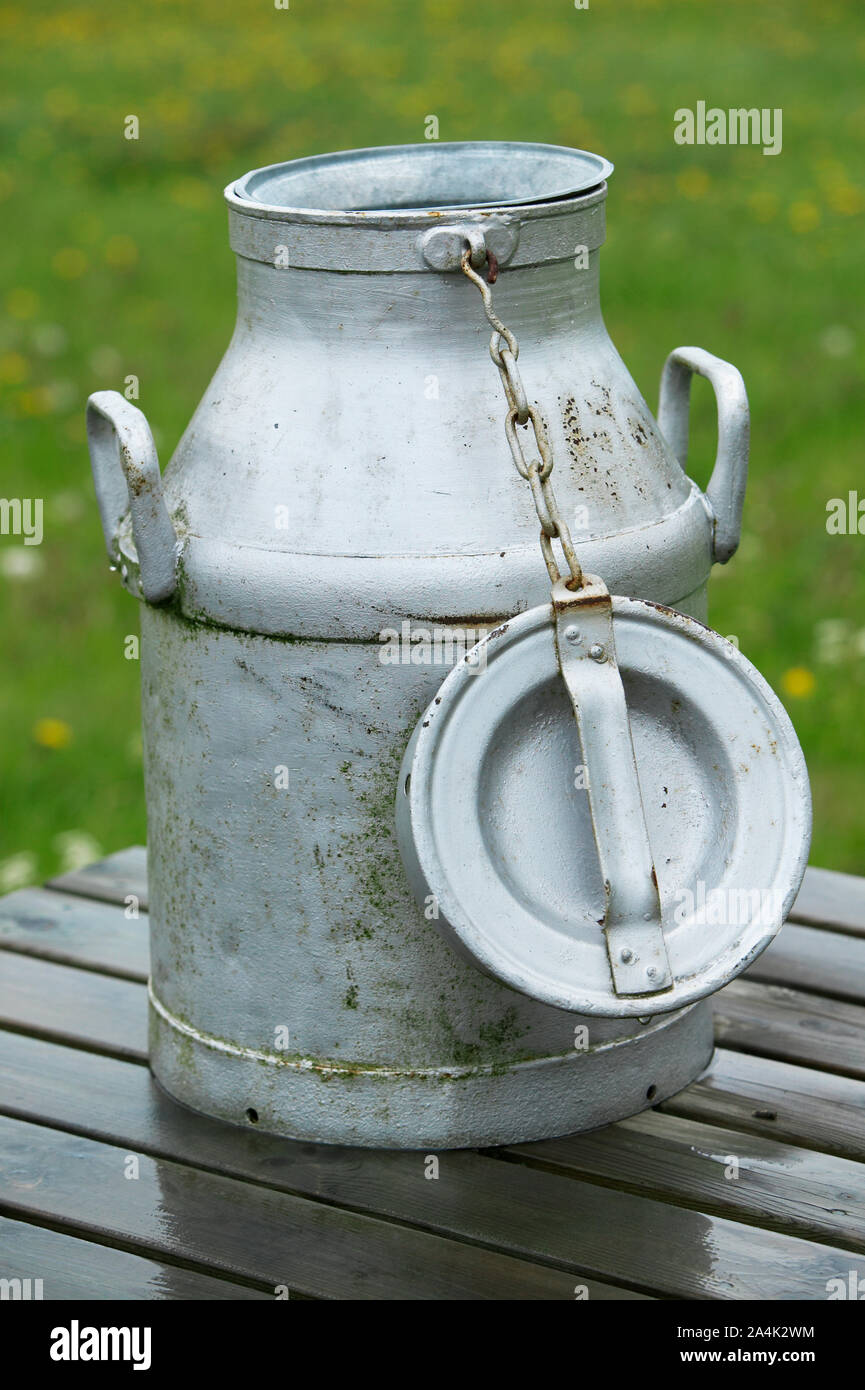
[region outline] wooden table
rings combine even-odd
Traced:
[[[0,902],[0,1277],[42,1278],[44,1298],[269,1300],[281,1296],[333,1299],[790,1299],[826,1300],[831,1279],[865,1281],[865,879],[810,869],[791,921],[755,967],[716,997],[717,1052],[708,1073],[675,1098],[644,1114],[590,1134],[492,1151],[442,1153],[438,1179],[428,1179],[424,1154],[345,1150],[281,1140],[200,1118],[169,1101],[156,1087],[146,1067],[147,917],[128,920],[122,904],[131,893],[146,907],[146,853],[135,847],[40,888],[17,891]]]

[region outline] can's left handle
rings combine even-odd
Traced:
[[[178,539],[164,501],[158,458],[150,427],[143,413],[117,391],[100,391],[88,397],[86,420],[88,443],[97,499],[109,558],[114,562],[120,524],[128,508],[138,557],[142,595],[152,604],[164,603],[174,594],[177,584]]]

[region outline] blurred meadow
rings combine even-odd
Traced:
[[[0,689],[0,888],[11,888],[145,838],[137,663],[124,658],[124,638],[137,630],[137,607],[108,573],[84,441],[84,402],[95,388],[119,389],[134,374],[165,465],[231,334],[234,310],[234,261],[228,247],[222,186],[252,167],[330,149],[423,141],[425,117],[437,115],[441,140],[486,138],[553,142],[595,150],[614,161],[602,271],[603,308],[612,336],[653,410],[662,360],[676,344],[696,343],[737,364],[746,379],[752,410],[752,461],[741,549],[727,568],[714,569],[710,621],[738,642],[786,701],[809,762],[815,801],[814,863],[865,873],[865,536],[826,534],[826,503],[864,486],[862,422],[865,189],[865,25],[858,1],[590,0],[590,5],[502,0],[417,0],[412,4],[324,0],[214,0],[60,3],[50,7],[7,4],[0,13],[2,267],[0,361],[3,497],[44,497],[44,544],[27,547],[17,535],[0,536],[3,673]],[[703,100],[710,106],[783,108],[783,152],[773,158],[752,147],[678,146],[673,139],[673,112]],[[698,383],[690,471],[705,485],[716,446],[710,389]],[[123,138],[128,115],[139,117],[139,140]]]

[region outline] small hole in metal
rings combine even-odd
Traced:
[[[405,780],[404,785],[404,794],[408,797],[410,791],[411,779],[411,774],[408,774]]]
[[[259,1117],[258,1112],[253,1108],[248,1108],[246,1111],[246,1117],[249,1122],[254,1124],[258,1123]]]
[[[646,1094],[647,1099],[651,1101],[654,1099],[657,1093],[657,1086],[653,1084],[648,1087]]]

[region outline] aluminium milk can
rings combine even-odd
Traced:
[[[609,163],[586,152],[533,144],[464,143],[363,150],[293,161],[250,173],[225,190],[238,273],[238,319],[230,345],[162,478],[145,416],[114,391],[90,397],[87,429],[108,554],[140,606],[151,943],[150,1066],[166,1091],[193,1108],[238,1124],[306,1140],[383,1147],[478,1146],[576,1132],[632,1113],[682,1088],[709,1060],[713,1039],[705,1001],[658,1013],[583,1014],[481,969],[440,930],[402,865],[393,816],[402,758],[417,721],[466,645],[549,599],[534,515],[502,441],[500,400],[476,293],[459,272],[464,252],[496,274],[496,310],[518,338],[525,394],[541,408],[556,468],[557,496],[584,564],[623,600],[642,598],[703,619],[709,570],[736,550],[747,468],[748,408],[739,372],[699,349],[678,349],[665,364],[657,424],[605,332],[597,276]],[[705,495],[685,474],[689,382],[695,371],[713,383],[720,417],[717,461]]]

